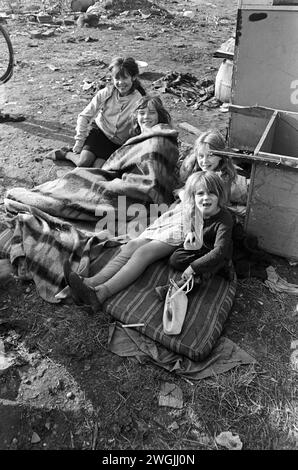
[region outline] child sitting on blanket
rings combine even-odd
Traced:
[[[73,148],[73,152],[69,152],[65,149],[54,151],[53,158],[59,160],[69,160],[79,167],[92,167],[96,159],[100,159],[101,164],[130,137],[130,117],[135,108],[136,104],[146,93],[137,77],[139,73],[138,65],[132,57],[124,58],[118,57],[113,59],[109,67],[112,79],[112,86],[108,85],[103,89],[99,90],[91,101],[79,115],[77,121],[75,140],[75,144]],[[91,130],[89,133],[89,126],[92,122]]]
[[[108,298],[129,286],[144,272],[147,267],[156,261],[171,255],[171,264],[181,264],[175,251],[182,244],[189,249],[188,253],[193,256],[185,263],[182,279],[186,279],[194,274],[198,276],[207,271],[213,271],[219,269],[232,255],[232,243],[231,238],[233,222],[232,217],[225,207],[226,201],[226,194],[222,180],[215,172],[203,171],[195,173],[188,178],[185,189],[185,194],[182,202],[163,214],[151,225],[135,239],[122,246],[118,255],[114,258],[98,273],[91,277],[83,278],[65,266],[65,277],[68,282],[73,293],[80,301],[90,306],[93,312],[99,311],[102,305]]]
[[[198,137],[191,152],[184,160],[180,169],[180,179],[183,184],[193,172],[201,170],[215,171],[220,175],[225,185],[230,209],[237,214],[237,210],[232,208],[235,204],[239,204],[238,208],[239,214],[243,216],[245,212],[245,205],[247,200],[248,184],[248,180],[243,176],[237,174],[236,168],[230,158],[225,156],[220,156],[212,154],[212,150],[225,150],[225,141],[220,132],[216,129],[210,129],[202,134]],[[183,196],[183,191],[178,194]]]

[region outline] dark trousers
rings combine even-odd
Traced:
[[[120,147],[120,145],[116,144],[109,139],[97,125],[93,122],[90,132],[85,141],[83,148],[83,150],[87,150],[93,153],[97,157],[95,158],[100,158],[106,160],[110,157],[112,153]]]
[[[203,248],[199,250],[186,250],[182,247],[179,247],[171,256],[169,260],[169,264],[176,270],[183,271],[188,268],[191,263],[208,253],[207,249]],[[218,272],[227,278],[230,278],[229,270],[232,264],[227,260],[223,260],[221,263],[211,260],[203,266],[198,274],[207,279]]]

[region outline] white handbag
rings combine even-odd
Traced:
[[[165,334],[170,335],[178,335],[181,331],[184,321],[187,310],[188,302],[187,293],[190,292],[194,284],[194,280],[193,275],[187,279],[187,281],[179,288],[174,280],[170,279],[170,286],[167,293],[165,301],[163,316],[163,330]]]

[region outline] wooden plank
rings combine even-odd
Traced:
[[[180,128],[181,128],[191,133],[196,135],[200,135],[202,132],[201,130],[190,124],[186,122],[183,122],[178,124]]]
[[[220,156],[224,156],[232,158],[242,159],[248,161],[252,161],[269,163],[273,163],[277,165],[284,164],[289,166],[298,167],[298,158],[294,157],[287,156],[264,152],[259,152],[258,155],[252,154],[246,154],[234,151],[226,151],[212,150],[212,154]]]
[[[276,127],[276,123],[279,115],[278,111],[275,111],[271,117],[262,136],[257,145],[254,152],[256,156],[258,154],[260,150],[269,152],[272,150],[272,146],[274,138],[274,135]]]
[[[213,55],[214,58],[221,58],[226,59],[233,60],[234,56],[234,53],[223,51],[218,50],[214,52]]]

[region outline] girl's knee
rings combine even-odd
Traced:
[[[79,160],[77,164],[78,167],[88,167],[92,166],[96,158],[94,154],[91,152],[86,150],[82,150],[80,154]]]
[[[146,240],[145,239],[141,239],[138,238],[131,240],[122,247],[122,251],[126,253],[133,253],[139,248],[145,244],[146,244]]]
[[[186,261],[184,256],[180,253],[179,252],[175,252],[170,256],[169,261],[169,265],[175,269],[180,271],[184,271],[189,264],[190,263]]]

